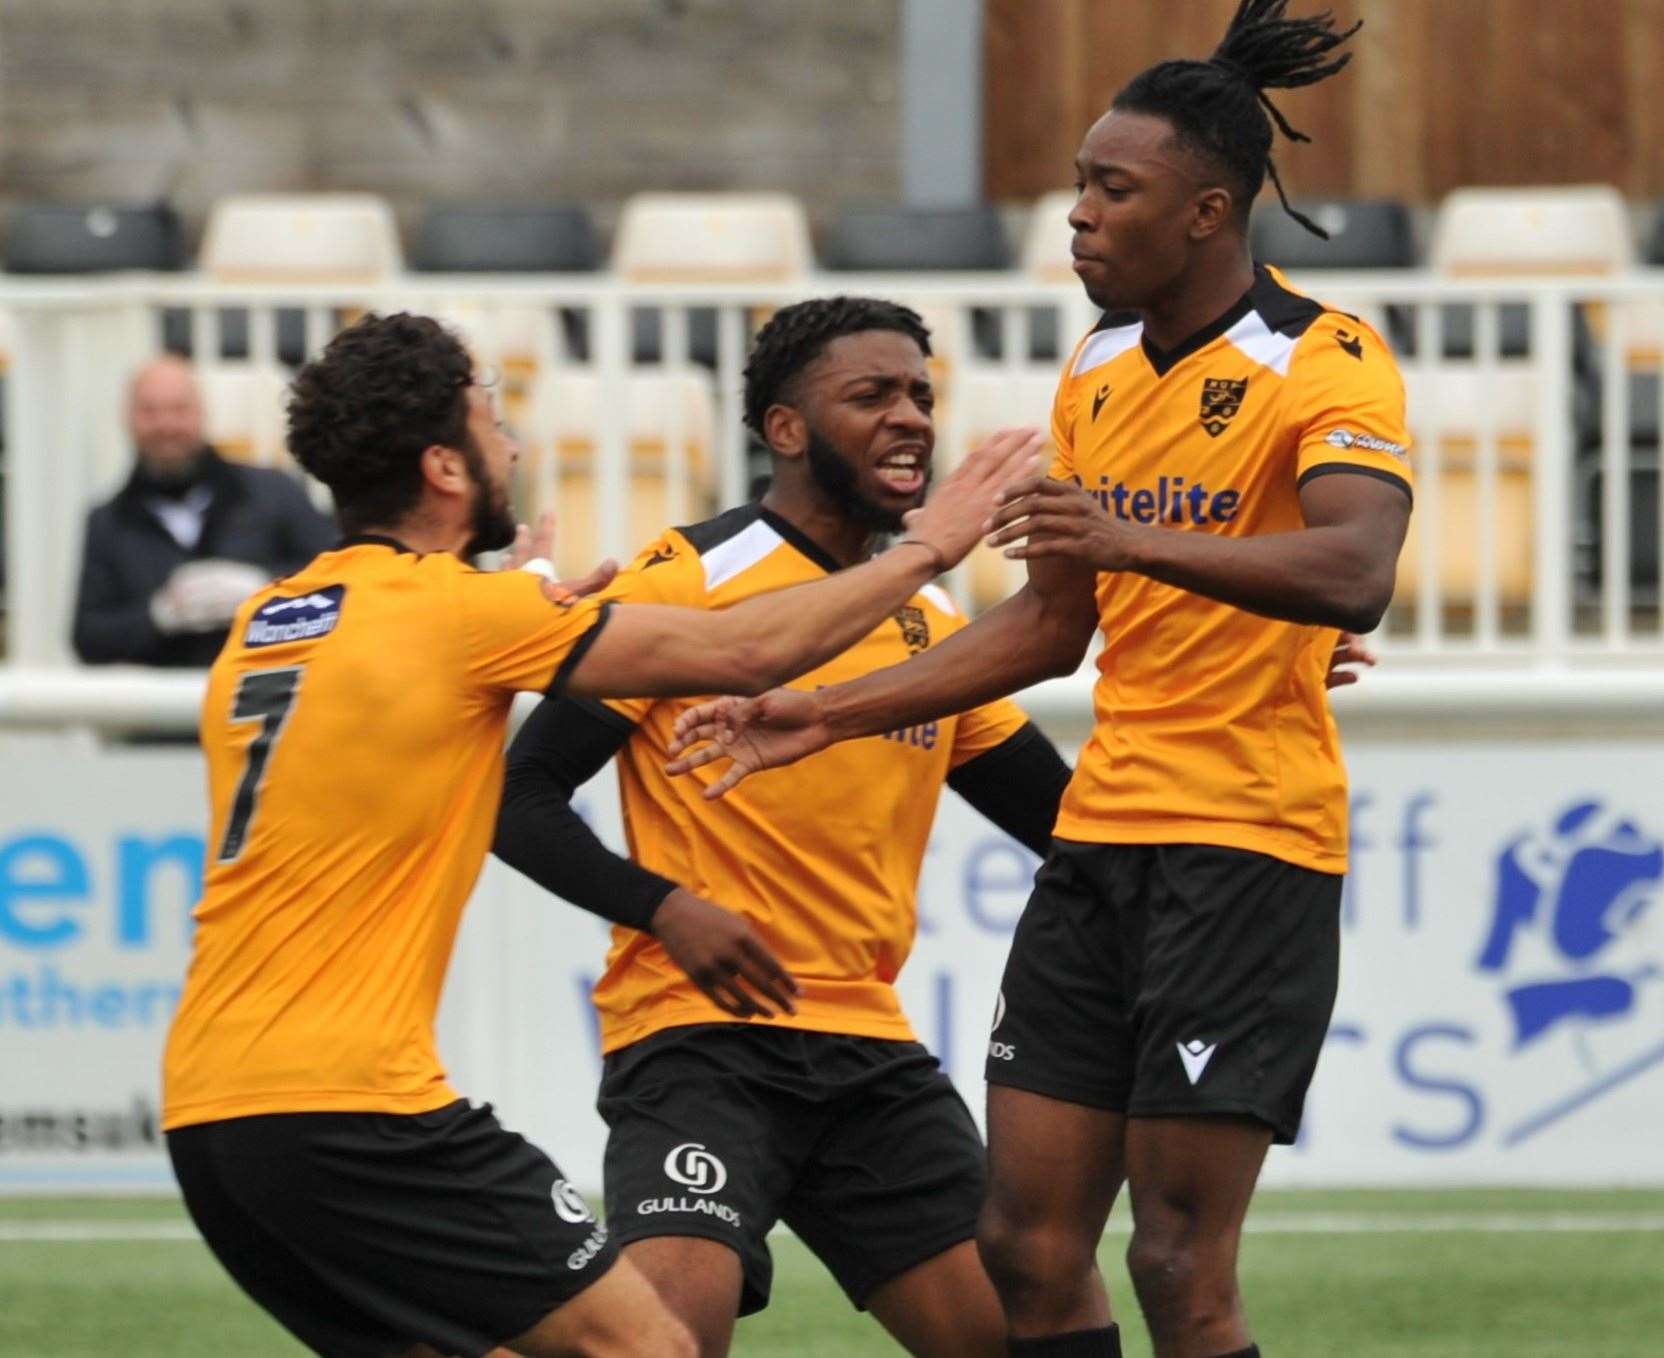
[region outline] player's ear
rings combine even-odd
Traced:
[[[1191,239],[1199,242],[1212,236],[1231,222],[1235,212],[1235,200],[1229,190],[1221,186],[1211,186],[1199,191],[1192,203],[1192,218],[1189,233]]]
[[[459,450],[440,444],[430,444],[422,451],[420,465],[424,482],[438,492],[447,496],[468,492],[470,477],[466,461]]]
[[[765,412],[763,426],[765,440],[772,452],[783,457],[794,458],[803,456],[808,446],[808,425],[802,414],[795,407],[776,403]]]

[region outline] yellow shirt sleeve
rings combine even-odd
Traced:
[[[701,608],[706,606],[705,572],[699,554],[681,534],[672,529],[667,531],[641,551],[600,595],[603,600],[625,606],[631,603],[646,603]],[[653,698],[605,699],[605,705],[638,726],[657,700]]]
[[[1404,385],[1388,346],[1370,326],[1349,316],[1328,312],[1311,327],[1293,363],[1293,415],[1299,426],[1296,484],[1333,472],[1365,473],[1399,485],[1408,496],[1413,493]]]
[[[604,606],[598,598],[576,599],[537,575],[521,570],[481,572],[468,570],[458,578],[465,667],[470,686],[488,693],[551,690],[559,676],[571,670],[604,623]]]
[[[949,768],[956,769],[970,760],[1002,744],[1029,722],[1028,715],[1010,698],[1002,698],[962,713],[957,719]]]
[[[1075,461],[1073,445],[1074,395],[1077,384],[1073,371],[1080,345],[1071,353],[1060,377],[1053,404],[1050,433],[1053,447],[1053,458],[1048,475],[1052,479],[1066,482],[1075,477]]]

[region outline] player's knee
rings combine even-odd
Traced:
[[[1008,1308],[1029,1298],[1076,1289],[1095,1269],[1094,1243],[1069,1228],[1050,1223],[1017,1220],[990,1202],[979,1219],[977,1243],[983,1265]]]
[[[1162,1334],[1172,1325],[1195,1326],[1226,1315],[1231,1311],[1235,1293],[1234,1268],[1230,1257],[1198,1233],[1178,1229],[1136,1227],[1126,1253],[1127,1267],[1153,1329]]]

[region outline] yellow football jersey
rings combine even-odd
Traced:
[[[642,865],[746,917],[801,985],[797,1014],[768,1021],[777,1026],[904,1040],[914,1036],[892,986],[915,941],[915,888],[940,793],[949,770],[1006,741],[1028,720],[1017,705],[1004,699],[960,715],[834,746],[789,767],[756,775],[716,802],[699,795],[717,770],[672,779],[662,772],[676,716],[694,700],[646,700],[608,702],[605,706],[635,728],[618,757],[622,807],[632,857]],[[838,565],[787,520],[749,504],[699,526],[669,531],[640,555],[604,595],[609,599],[720,609],[754,595],[824,577]],[[604,1049],[610,1051],[674,1025],[734,1020],[701,994],[650,935],[616,926],[605,972],[595,989]],[[904,661],[966,625],[949,596],[932,584],[847,652],[793,682],[798,689],[833,685]]]
[[[1377,477],[1411,493],[1403,383],[1387,347],[1370,327],[1291,290],[1275,272],[1261,267],[1251,290],[1229,313],[1171,353],[1154,351],[1135,316],[1108,316],[1075,348],[1060,383],[1054,409],[1055,477],[1079,483],[1115,517],[1178,531],[1249,537],[1303,529],[1298,491],[1311,478],[1340,472]],[[1252,850],[1323,872],[1345,871],[1348,839],[1345,771],[1324,682],[1336,631],[1268,619],[1134,573],[1104,573],[1096,586],[1105,648],[1094,693],[1096,724],[1063,802],[1056,834],[1068,840],[1108,843],[1195,842]]]
[[[501,790],[505,726],[515,691],[548,689],[599,632],[600,603],[561,601],[549,585],[526,572],[481,573],[449,554],[416,555],[385,539],[360,539],[321,555],[301,571],[258,592],[238,611],[227,644],[210,672],[200,725],[211,800],[207,871],[184,994],[168,1040],[164,1068],[164,1126],[174,1127],[254,1114],[312,1111],[423,1112],[455,1100],[436,1053],[433,1022],[461,911],[490,847]]]

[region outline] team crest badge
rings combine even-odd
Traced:
[[[917,654],[927,649],[930,643],[929,625],[923,610],[915,606],[909,605],[902,607],[894,614],[894,618],[901,630],[904,643],[911,654]]]
[[[1205,379],[1202,392],[1199,419],[1202,426],[1210,436],[1217,438],[1222,434],[1239,411],[1246,394],[1248,379],[1211,379]]]

